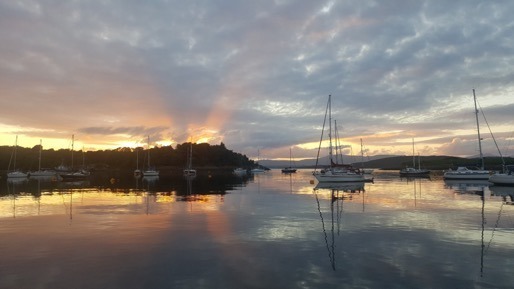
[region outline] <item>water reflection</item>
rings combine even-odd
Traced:
[[[401,179],[394,173],[376,171],[375,183],[313,184],[311,170],[299,170],[295,175],[285,175],[278,171],[246,178],[230,175],[200,174],[193,180],[164,174],[152,181],[119,172],[94,173],[87,183],[79,183],[68,186],[53,180],[32,180],[17,184],[2,182],[0,200],[1,271],[0,288],[77,288],[77,279],[84,283],[83,288],[343,288],[510,288],[512,281],[513,224],[514,208],[502,200],[514,190],[494,186],[475,189],[446,183],[441,179]]]
[[[336,271],[336,259],[335,236],[339,237],[341,233],[341,229],[343,210],[343,201],[346,199],[352,199],[354,194],[357,194],[364,191],[365,182],[353,182],[337,183],[323,182],[317,184],[313,191],[314,191],[317,207],[321,221],[322,229],[330,263],[332,270]],[[329,192],[330,214],[329,212],[330,220],[329,231],[327,234],[327,228],[322,206],[320,203],[320,199],[319,194],[324,192]]]
[[[481,191],[488,187],[489,187],[490,183],[486,180],[446,180],[445,178],[444,183],[446,188],[452,189],[459,192],[470,192]]]
[[[510,205],[514,205],[514,187],[510,186],[501,186],[493,185],[495,186],[490,186],[489,189],[493,195],[502,197],[504,203]]]

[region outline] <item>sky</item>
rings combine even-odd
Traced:
[[[483,151],[485,155],[499,156],[493,137],[503,155],[514,155],[514,1],[442,0],[419,1],[403,0],[294,1],[290,0],[260,1],[221,0],[161,1],[98,1],[0,0],[0,145],[14,145],[17,136],[19,146],[32,147],[42,142],[44,148],[70,148],[73,134],[75,149],[96,150],[143,146],[167,146],[190,141],[199,143],[224,144],[228,149],[261,159],[289,158],[290,152],[295,159],[316,157],[328,98],[332,94],[332,118],[336,120],[341,144],[349,155],[409,155],[413,154],[471,156],[479,154],[473,95],[474,88],[478,100]]]

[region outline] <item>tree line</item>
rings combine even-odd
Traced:
[[[124,147],[111,150],[87,151],[64,149],[42,149],[41,154],[41,167],[51,169],[61,166],[86,167],[90,169],[134,169],[138,167],[142,169],[148,167],[148,157],[150,157],[150,165],[159,168],[181,168],[186,166],[187,157],[191,148],[194,168],[232,168],[239,167],[250,168],[255,167],[256,163],[245,155],[235,152],[226,148],[223,142],[218,145],[211,145],[206,143],[196,144],[188,143],[177,144],[175,148],[171,146],[156,147],[145,149],[141,147],[133,148]],[[40,145],[36,145],[32,148],[16,147],[16,169],[31,171],[38,169],[39,163]],[[0,170],[12,170],[14,161],[14,146],[0,146]]]

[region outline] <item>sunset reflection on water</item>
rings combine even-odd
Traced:
[[[33,182],[6,183],[0,197],[0,229],[2,262],[0,268],[6,278],[0,279],[0,288],[29,288],[36,284],[41,288],[109,288],[176,287],[219,288],[270,287],[293,288],[300,283],[312,288],[325,288],[351,281],[347,287],[365,282],[371,288],[395,287],[400,283],[416,284],[422,273],[431,277],[417,288],[446,287],[477,284],[498,288],[507,287],[512,271],[508,265],[514,251],[512,243],[514,208],[507,200],[513,189],[484,186],[446,183],[440,179],[400,179],[395,172],[377,171],[374,182],[328,186],[314,183],[310,170],[300,170],[295,174],[283,174],[276,170],[245,178],[228,177],[219,182],[216,178],[197,178],[188,182],[182,178],[135,182],[130,178],[116,182],[104,182],[93,179],[88,183],[69,184]],[[375,273],[388,270],[389,277]],[[77,286],[77,280],[82,280],[83,287]]]

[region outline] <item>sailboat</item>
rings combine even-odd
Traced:
[[[90,176],[90,172],[85,169],[84,166],[84,157],[83,159],[83,168],[79,170],[73,171],[71,171],[59,173],[59,175],[63,180],[68,181],[82,180],[87,178]],[[74,168],[74,160],[73,156],[74,152],[74,135],[72,135],[71,156],[71,169],[73,170]],[[82,151],[84,154],[83,150]]]
[[[192,141],[190,144],[190,147],[188,151],[186,168],[183,171],[184,176],[188,177],[192,177],[196,176],[196,170],[192,168]]]
[[[142,172],[144,173],[142,173],[144,177],[158,177],[159,175],[159,171],[155,170],[155,168],[151,167],[150,156],[150,139],[148,135],[147,145],[148,143],[148,154],[147,156],[148,160],[147,169]]]
[[[364,163],[364,154],[363,143],[362,139],[360,139],[361,151],[361,169],[364,174],[368,174],[368,175],[373,173],[374,171],[374,169],[368,168],[364,168],[362,167]]]
[[[139,150],[136,146],[135,152],[136,150],[136,169],[134,171],[134,177],[140,177],[142,176],[142,172],[139,168]]]
[[[481,162],[481,167],[477,169],[472,169],[465,167],[461,166],[454,170],[450,169],[444,172],[443,179],[466,179],[481,180],[485,180],[489,179],[491,173],[487,170],[484,170],[484,158],[482,152],[480,129],[478,117],[478,112],[475,91],[473,88],[473,92],[475,111],[478,140],[479,150]]]
[[[411,167],[407,167],[401,170],[400,171],[400,176],[405,177],[429,177],[430,171],[426,169],[421,169],[420,160],[419,154],[418,156],[418,168],[416,168],[416,161],[414,143],[414,139],[412,139],[413,155],[413,166]]]
[[[252,169],[251,172],[252,173],[264,173],[265,171],[259,164],[260,155],[260,151],[258,150],[257,164],[257,167]]]
[[[42,155],[42,140],[40,139],[39,153],[38,162],[38,170],[33,172],[31,172],[29,173],[30,177],[51,177],[56,175],[56,172],[53,170],[43,170],[41,169]]]
[[[15,147],[14,145],[13,156],[13,170],[7,173],[7,177],[11,179],[18,178],[27,178],[28,174],[16,169],[16,163],[17,149],[17,145],[18,137],[16,134]]]
[[[320,182],[352,182],[367,181],[364,175],[360,170],[356,169],[349,165],[336,164],[334,161],[332,139],[332,131],[331,104],[331,94],[329,96],[326,109],[325,116],[323,123],[323,128],[320,141],[318,152],[318,158],[317,158],[315,171],[313,173],[314,177]],[[328,133],[329,137],[329,154],[330,164],[328,168],[322,169],[318,171],[317,167],[319,159],[319,152],[321,149],[323,138],[323,133],[325,129],[325,125],[327,117],[328,115],[329,122],[329,129]]]
[[[494,184],[494,185],[507,186],[514,186],[514,165],[507,165],[504,173],[496,173],[490,176],[488,180],[490,182]]]
[[[283,174],[284,173],[296,173],[297,169],[292,167],[292,156],[291,147],[290,149],[290,156],[289,167],[287,167],[281,170]]]

